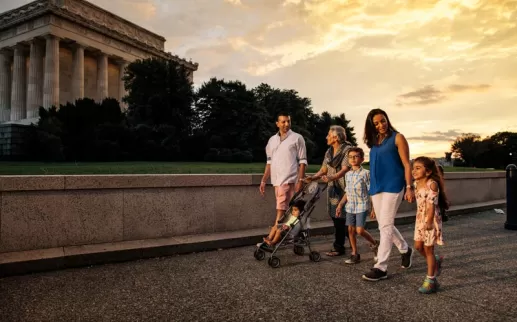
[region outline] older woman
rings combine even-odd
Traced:
[[[386,112],[380,109],[374,109],[369,112],[366,120],[364,134],[364,142],[370,149],[370,189],[369,193],[372,197],[372,201],[380,232],[380,242],[377,255],[377,262],[371,270],[362,276],[364,280],[375,281],[387,278],[387,264],[393,243],[398,248],[402,258],[401,268],[410,268],[412,263],[412,250],[394,225],[395,217],[403,197],[409,202],[413,202],[415,198],[412,182],[411,169],[409,157],[409,147],[407,141],[403,135],[397,132],[391,123]]]
[[[345,240],[348,235],[348,229],[345,216],[336,218],[336,212],[339,201],[343,198],[345,188],[344,175],[351,168],[348,162],[348,151],[352,146],[347,140],[345,129],[340,126],[331,126],[327,136],[327,144],[331,147],[327,150],[321,169],[315,175],[305,178],[305,181],[308,182],[320,179],[328,184],[327,193],[327,210],[329,215],[332,219],[335,227],[335,239],[332,250],[326,256],[340,256],[345,254]]]

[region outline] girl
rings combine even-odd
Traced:
[[[448,209],[448,201],[444,189],[443,177],[441,176],[434,160],[427,157],[420,157],[414,160],[413,165],[412,174],[415,182],[417,205],[417,209],[414,238],[415,242],[414,248],[419,251],[421,255],[425,257],[427,262],[427,275],[422,286],[419,288],[419,292],[426,294],[436,292],[439,285],[436,277],[440,275],[443,258],[434,254],[434,244],[443,245],[442,232],[442,220],[440,214],[440,208]]]

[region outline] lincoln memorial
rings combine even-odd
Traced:
[[[37,121],[39,106],[48,108],[87,97],[97,100],[110,97],[120,100],[126,93],[121,78],[128,63],[137,59],[156,57],[172,59],[188,68],[191,80],[199,65],[164,51],[164,38],[83,0],[38,0],[13,10],[0,14],[0,123],[29,124]]]

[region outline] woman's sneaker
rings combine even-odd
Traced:
[[[387,270],[386,272],[381,270],[377,268],[372,268],[371,271],[363,275],[362,276],[363,279],[370,281],[378,281],[382,279],[386,279],[387,277]]]
[[[401,267],[407,269],[411,267],[412,263],[412,259],[413,251],[411,247],[408,247],[407,253],[401,254]]]
[[[422,285],[418,290],[420,293],[425,294],[429,294],[434,293],[437,291],[438,287],[438,283],[436,278],[431,279],[431,278],[426,277]]]
[[[351,257],[344,262],[347,264],[356,264],[360,262],[360,254],[354,254],[356,255],[351,255]]]

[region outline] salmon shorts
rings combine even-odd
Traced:
[[[276,205],[276,209],[279,210],[287,210],[289,206],[289,202],[294,195],[295,191],[295,185],[293,184],[284,184],[279,186],[275,186]]]

